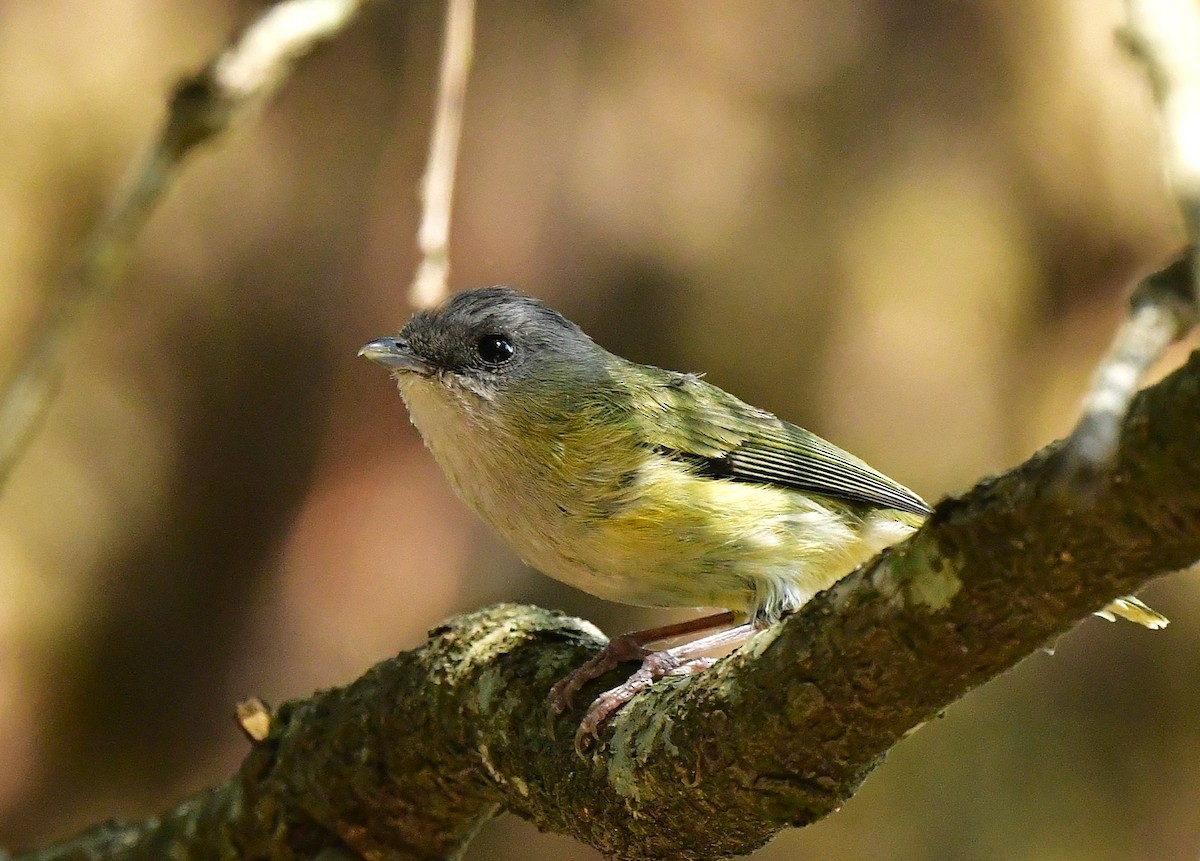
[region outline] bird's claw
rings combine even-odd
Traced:
[[[561,679],[552,687],[548,696],[549,706],[554,715],[560,715],[570,709],[574,697],[587,683],[604,675],[624,662],[637,660],[642,661],[654,653],[650,652],[634,638],[627,635],[612,638],[599,653]]]
[[[574,742],[576,753],[583,757],[590,740],[598,739],[599,728],[613,713],[621,708],[640,692],[652,686],[657,680],[666,676],[689,675],[708,669],[715,663],[715,658],[703,657],[682,661],[667,651],[646,653],[641,667],[622,684],[603,693],[595,699],[589,707],[575,735]]]

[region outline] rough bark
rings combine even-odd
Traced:
[[[749,852],[783,828],[814,822],[844,803],[897,740],[968,691],[1001,673],[1113,599],[1200,558],[1200,357],[1135,399],[1112,470],[1080,501],[1064,478],[1062,447],[1055,443],[1016,468],[940,505],[928,525],[914,538],[850,576],[704,675],[666,680],[619,712],[583,759],[571,744],[579,712],[551,721],[543,702],[550,684],[599,646],[599,638],[587,624],[536,608],[504,605],[461,616],[432,631],[426,645],[377,666],[352,684],[285,705],[274,716],[269,737],[253,749],[236,776],[158,818],[134,823],[106,823],[62,845],[20,855],[18,859],[358,857],[400,859],[453,859],[485,820],[506,810],[623,859],[709,859]]]

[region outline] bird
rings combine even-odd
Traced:
[[[435,308],[417,311],[396,336],[372,340],[359,353],[389,368],[414,425],[454,490],[527,564],[560,581],[610,601],[653,607],[713,608],[711,615],[614,637],[600,653],[556,684],[550,694],[552,710],[563,713],[583,686],[626,660],[643,661],[629,680],[595,698],[581,722],[580,732],[594,735],[609,715],[663,675],[699,672],[713,664],[712,648],[739,644],[758,630],[774,624],[879,552],[911,535],[932,512],[918,494],[817,435],[748,404],[697,375],[632,362],[600,347],[581,328],[542,301],[508,287],[492,286],[455,293]],[[1118,614],[1153,628],[1167,620],[1130,596],[1099,612],[1108,619]],[[651,649],[650,645],[715,631],[671,648]]]

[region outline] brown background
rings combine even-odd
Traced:
[[[1114,44],[1118,0],[749,2],[481,2],[451,251],[455,287],[508,282],[551,300],[617,353],[693,371],[850,449],[933,500],[1016,462],[1069,428],[1091,368],[1121,317],[1128,286],[1180,243],[1179,225],[1163,188],[1153,112],[1141,72]],[[231,772],[246,749],[230,720],[233,701],[251,694],[276,702],[350,679],[454,612],[500,600],[534,601],[584,614],[613,632],[668,616],[596,602],[525,569],[452,498],[383,373],[354,357],[358,345],[403,324],[443,9],[439,2],[382,2],[301,70],[260,118],[196,157],[139,242],[131,273],[73,344],[63,394],[0,502],[0,845],[40,844],[102,817],[150,813]],[[1177,576],[1146,593],[1176,623],[1159,635],[1095,620],[969,698],[901,745],[842,813],[763,849],[760,859],[1194,859],[1200,851],[1200,634],[1194,577]],[[264,4],[215,0],[6,0],[0,13],[0,365],[14,360],[46,290],[161,116],[164,93]],[[486,828],[469,859],[596,859],[595,853],[507,818]]]

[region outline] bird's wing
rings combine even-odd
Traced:
[[[780,486],[867,505],[926,515],[931,509],[917,494],[818,436],[745,403],[693,375],[658,372],[664,375],[645,391],[651,392],[638,412],[645,422],[644,437],[659,454],[687,463],[701,473],[716,478]]]

